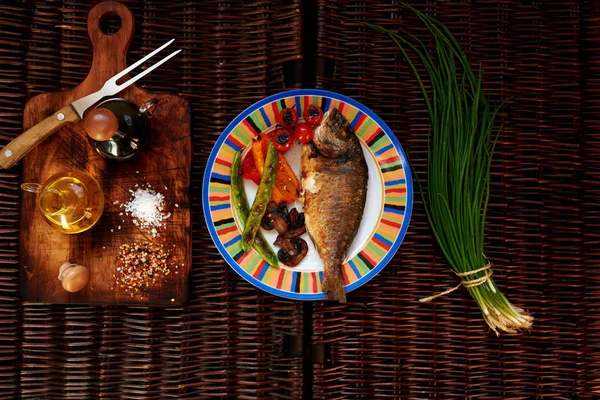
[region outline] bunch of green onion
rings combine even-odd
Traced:
[[[482,90],[482,73],[475,74],[462,48],[447,27],[439,21],[420,12],[407,4],[402,3],[418,16],[431,33],[435,43],[433,58],[423,43],[414,36],[404,31],[395,32],[372,24],[367,25],[388,35],[400,49],[417,79],[425,99],[431,120],[428,165],[428,182],[427,199],[418,179],[427,215],[435,237],[451,268],[461,280],[459,286],[420,301],[428,301],[464,286],[482,310],[483,317],[491,329],[498,334],[498,330],[513,334],[531,327],[533,319],[529,314],[511,304],[498,288],[493,278],[491,266],[484,253],[484,230],[490,190],[490,169],[497,136],[492,137],[497,109],[491,108]],[[429,92],[408,53],[409,49],[415,53],[429,75],[430,87]]]

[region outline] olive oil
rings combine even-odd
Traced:
[[[88,130],[88,140],[97,153],[106,158],[121,161],[128,160],[136,156],[140,150],[141,151],[148,141],[150,133],[148,117],[151,116],[157,103],[154,99],[146,103],[140,107],[133,103],[127,100],[119,98],[112,98],[99,104],[98,108],[109,110],[115,116],[118,127],[113,136],[105,140],[96,140],[91,137],[95,133],[93,124],[90,122],[85,130]]]
[[[23,190],[38,193],[37,202],[38,208],[53,228],[64,233],[73,234],[82,232],[92,227],[99,219],[102,214],[104,206],[104,195],[97,181],[86,173],[79,171],[66,171],[53,176],[43,185],[27,183],[22,185]]]

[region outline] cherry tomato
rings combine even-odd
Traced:
[[[292,108],[284,108],[280,113],[278,117],[277,121],[282,127],[287,128],[293,128],[297,124],[298,120],[298,113]]]
[[[278,151],[285,152],[290,149],[293,143],[294,139],[291,129],[277,128],[273,134],[272,139],[275,147]]]
[[[307,143],[311,141],[313,137],[314,133],[314,131],[310,124],[306,123],[300,123],[295,127],[294,132],[294,136],[297,141],[301,143]]]
[[[317,106],[311,104],[304,110],[303,115],[304,120],[309,124],[315,126],[313,125],[318,125],[321,121],[323,117],[323,113],[321,109]]]
[[[244,158],[240,167],[240,172],[243,178],[251,180],[257,185],[261,184],[260,183],[261,175],[256,167],[254,158],[253,154],[250,150]]]

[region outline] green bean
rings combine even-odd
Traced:
[[[241,220],[245,227],[250,211],[243,184],[243,180],[239,172],[242,158],[242,150],[241,150],[235,154],[232,166],[231,179],[231,187],[234,205]],[[278,266],[278,258],[271,247],[263,236],[262,232],[258,231],[255,238],[253,246],[252,246],[261,257],[269,264],[273,266]]]
[[[247,219],[250,211],[245,192],[243,183],[243,179],[239,171],[242,158],[242,150],[235,153],[231,169],[231,187],[232,195],[235,207],[244,225],[245,225]]]
[[[263,170],[260,183],[242,235],[242,248],[245,251],[251,247],[254,242],[256,235],[259,230],[261,221],[263,217],[274,186],[278,162],[277,150],[275,148],[272,141],[269,141],[269,145]]]

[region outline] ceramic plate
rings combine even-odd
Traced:
[[[324,112],[332,108],[339,109],[349,122],[360,139],[369,170],[369,179],[366,205],[361,224],[343,267],[343,274],[348,292],[361,286],[377,275],[390,260],[398,249],[409,225],[412,208],[413,193],[410,169],[404,151],[392,131],[376,114],[355,100],[336,93],[319,90],[292,90],[268,97],[252,105],[231,122],[218,139],[210,155],[205,172],[203,186],[203,207],[205,219],[215,245],[228,264],[241,276],[253,285],[270,293],[287,298],[301,300],[317,300],[326,298],[321,286],[323,275],[323,264],[310,239],[305,234],[304,238],[309,245],[309,252],[299,265],[293,268],[269,265],[253,250],[243,254],[240,244],[242,225],[232,205],[230,186],[231,165],[236,151],[245,148],[257,134],[274,129],[276,116],[282,108],[294,106],[300,116],[307,105],[312,104],[320,106]],[[284,155],[299,178],[301,144],[297,143]],[[257,188],[251,181],[244,180],[248,201],[252,204]],[[263,232],[268,242],[273,243],[276,237],[276,231]],[[296,202],[288,207],[302,209],[300,202]]]

